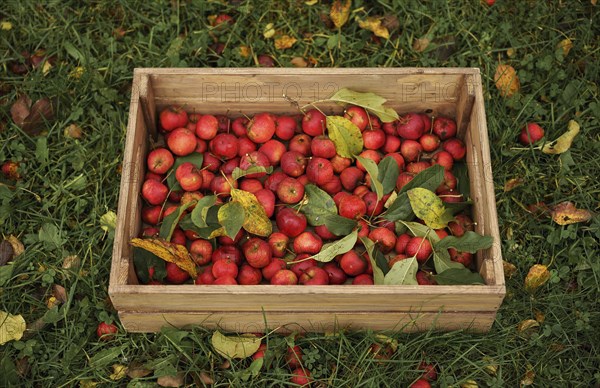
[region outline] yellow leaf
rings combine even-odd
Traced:
[[[26,323],[21,315],[12,315],[4,311],[0,311],[0,346],[12,340],[19,340],[21,339],[26,328]]]
[[[98,384],[97,382],[88,380],[79,380],[80,387],[83,388],[95,388]]]
[[[334,24],[337,28],[341,28],[347,21],[349,17],[350,12],[351,0],[346,0],[343,5],[341,0],[334,0],[331,7],[330,12],[330,17]]]
[[[463,388],[478,388],[478,385],[476,381],[474,380],[467,380],[466,382],[461,384],[460,387]]]
[[[417,187],[407,192],[411,206],[416,216],[425,222],[426,225],[433,229],[438,229],[446,227],[448,223],[452,218],[450,214],[446,212],[443,201],[433,192],[424,188]]]
[[[246,58],[250,56],[251,51],[249,47],[244,45],[243,45],[239,47],[239,52],[241,57]]]
[[[550,277],[550,273],[545,265],[536,264],[530,268],[528,275],[526,277],[524,284],[526,291],[531,293],[535,292],[538,288],[548,281]]]
[[[496,376],[497,375],[498,365],[493,358],[489,357],[490,356],[487,356],[483,357],[483,361],[487,364],[484,367],[484,369],[488,374],[492,376]]]
[[[311,6],[317,4],[318,2],[318,0],[308,0],[310,1],[305,1],[305,3],[307,6]]]
[[[375,17],[368,17],[364,20],[357,17],[357,20],[360,28],[365,29],[372,32],[377,36],[385,39],[389,39],[389,32],[387,28],[382,25],[382,19]]]
[[[525,374],[521,380],[520,383],[521,386],[530,386],[534,384],[535,375],[536,375],[531,365],[528,365],[527,370]]]
[[[414,51],[419,52],[419,53],[425,51],[428,46],[429,46],[430,42],[429,38],[424,37],[422,38],[418,38],[413,41],[413,45],[412,46]]]
[[[78,125],[73,123],[66,127],[63,133],[65,137],[75,139],[80,139],[83,135],[83,131],[81,127]],[[112,215],[109,215],[110,212],[106,214],[103,217],[112,217]],[[116,213],[115,215],[115,222],[116,220]],[[105,219],[109,222],[111,220]],[[101,219],[101,224],[102,222],[102,218]],[[116,226],[116,221],[115,224]]]
[[[227,358],[244,358],[249,357],[255,353],[261,345],[261,339],[253,335],[244,335],[226,336],[218,331],[215,331],[211,339],[211,343],[217,353]]]
[[[552,208],[552,218],[557,224],[562,225],[567,225],[581,222],[585,222],[590,221],[592,217],[592,213],[588,210],[584,209],[577,209],[573,203],[568,201],[566,201],[556,205]]]
[[[389,346],[394,353],[397,351],[398,345],[398,341],[395,339],[390,337],[383,334],[375,334],[375,340],[380,344],[384,345]]]
[[[14,257],[17,257],[23,253],[25,249],[24,250],[24,246],[22,243],[18,238],[13,235],[9,235],[6,239],[10,244],[12,246],[13,252]]]
[[[515,265],[506,261],[503,260],[503,267],[504,273],[506,277],[510,278],[513,276],[517,269]]]
[[[160,239],[147,239],[133,238],[131,241],[131,245],[148,251],[154,254],[164,260],[175,264],[180,268],[185,271],[194,279],[197,277],[196,266],[185,246],[168,242]]]
[[[516,49],[512,48],[508,48],[510,49],[507,49],[507,55],[509,58],[513,58],[516,54]]]
[[[128,370],[127,366],[119,364],[113,364],[112,366],[113,370],[113,373],[108,377],[112,380],[115,381],[120,380],[125,377],[128,371]]]
[[[60,304],[56,297],[52,296],[50,297],[49,297],[46,303],[48,309],[51,309],[56,306]]]
[[[499,91],[501,96],[506,97],[510,97],[519,91],[520,87],[520,83],[515,69],[511,65],[499,64],[496,69],[494,77],[494,81],[496,86]]]
[[[222,236],[227,236],[226,231],[224,227],[221,227],[217,229],[213,231],[212,231],[208,237],[209,240],[214,238]]]
[[[78,66],[70,72],[69,77],[77,79],[82,78],[80,77],[84,74],[85,70],[83,67],[79,66]]]
[[[567,131],[554,141],[544,144],[541,150],[543,153],[550,154],[560,154],[566,152],[571,146],[574,139],[580,131],[580,126],[575,120],[569,120],[568,127]]]
[[[247,191],[231,188],[231,195],[232,199],[239,201],[242,205],[246,214],[244,223],[243,224],[243,228],[248,232],[257,235],[265,237],[269,236],[272,232],[272,225],[270,219],[268,218],[264,208],[258,201],[255,195]]]
[[[352,158],[362,152],[364,144],[361,132],[359,128],[346,117],[330,115],[326,117],[326,124],[328,135],[335,145],[337,154],[342,157],[347,158]]]
[[[116,227],[116,223],[117,217],[116,213],[112,211],[108,211],[108,212],[101,216],[100,219],[100,225],[102,229],[106,232],[108,232],[113,231]]]
[[[263,35],[265,39],[269,39],[273,37],[274,36],[276,32],[274,28],[274,24],[272,23],[268,23],[265,27],[263,31]]]
[[[12,23],[8,21],[4,21],[0,22],[0,29],[3,30],[11,30],[13,27]]]
[[[44,76],[48,74],[52,67],[51,63],[49,61],[45,61],[42,67],[42,71]]]
[[[545,321],[545,315],[542,311],[535,309],[534,308],[534,313],[536,321],[541,324]]]
[[[282,50],[290,48],[297,42],[297,39],[288,35],[284,35],[274,40],[276,41],[275,42],[275,48],[279,50]]]
[[[304,58],[300,57],[294,57],[291,61],[292,64],[296,67],[304,68],[308,66],[308,63]]]
[[[562,50],[563,56],[565,56],[566,57],[569,53],[573,46],[573,45],[572,41],[568,38],[566,38],[558,43],[556,47],[558,48],[556,49]]]
[[[522,185],[524,182],[525,181],[521,178],[512,178],[507,181],[506,182],[504,186],[504,192],[508,192],[513,190],[517,187]]]
[[[517,331],[521,333],[540,326],[539,322],[533,319],[528,319],[521,321],[517,326]]]

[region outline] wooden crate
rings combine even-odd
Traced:
[[[479,70],[475,68],[429,68],[279,69],[147,69],[135,69],[134,75],[110,280],[109,294],[125,329],[132,332],[155,332],[165,325],[181,327],[196,325],[236,332],[258,332],[275,329],[286,331],[330,331],[338,328],[411,331],[468,329],[480,332],[489,331],[505,293],[505,288],[484,104]],[[400,112],[425,111],[456,118],[460,135],[467,143],[467,159],[476,232],[493,237],[495,242],[492,247],[476,254],[477,268],[487,284],[483,286],[284,286],[140,285],[135,274],[129,241],[140,233],[142,200],[139,194],[145,171],[145,160],[150,138],[156,134],[158,112],[170,104],[180,104],[189,111],[236,116],[267,111],[277,113],[298,113],[289,98],[303,104],[328,97],[343,86],[358,91],[371,91],[386,98],[389,106]],[[322,103],[318,105],[327,112],[342,112],[339,105]]]

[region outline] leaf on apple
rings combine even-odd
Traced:
[[[376,244],[370,239],[366,237],[361,237],[360,239],[365,247],[370,260],[373,271],[373,279],[375,285],[379,285],[384,284],[384,279],[385,275],[389,270],[388,262],[381,251],[376,248]]]
[[[545,265],[536,264],[531,267],[525,279],[524,284],[525,290],[530,293],[533,293],[550,279],[550,273]]]
[[[208,226],[207,220],[208,214],[208,210],[216,203],[217,197],[213,195],[202,197],[197,203],[191,213],[191,220],[195,226],[199,228],[203,228]]]
[[[433,191],[444,181],[444,168],[439,165],[435,165],[424,170],[418,174],[397,193],[397,198],[390,204],[388,209],[383,215],[384,218],[390,221],[411,220],[414,214],[406,191],[419,187]]]
[[[365,109],[370,113],[375,115],[384,122],[392,122],[400,117],[395,110],[382,105],[388,100],[371,92],[362,93],[364,92],[357,92],[343,87],[332,96],[327,99],[339,103],[359,106]]]
[[[166,268],[165,264],[166,262],[151,252],[140,248],[134,247],[133,250],[133,259],[135,271],[138,278],[142,283],[146,284],[151,280],[155,280],[162,281],[166,276]],[[154,273],[152,279],[150,279],[149,269],[154,268]]]
[[[377,167],[378,169],[378,180],[382,185],[383,195],[387,194],[393,191],[396,186],[396,184],[400,171],[399,167],[395,159],[390,156],[386,156],[388,157],[383,158]]]
[[[439,237],[431,227],[415,222],[402,221],[397,221],[406,227],[412,236],[421,237],[427,237],[430,241],[432,245],[440,241]]]
[[[355,155],[361,153],[364,145],[361,130],[346,117],[330,115],[326,117],[326,125],[329,137],[335,145],[337,154],[342,157],[353,159]]]
[[[181,189],[176,179],[175,174],[176,169],[182,164],[188,162],[192,163],[196,168],[201,169],[203,162],[204,157],[202,153],[194,152],[190,154],[185,156],[180,156],[176,158],[174,163],[172,167],[169,171],[167,177],[167,184],[170,190],[177,190]]]
[[[185,246],[171,243],[161,239],[147,239],[133,238],[130,242],[132,246],[146,250],[154,254],[164,260],[176,264],[181,269],[185,271],[194,279],[197,277],[196,266],[191,258],[187,249]]]
[[[274,171],[272,165],[267,168],[263,166],[253,166],[249,168],[245,170],[244,170],[238,167],[235,167],[232,173],[232,176],[233,180],[237,180],[247,175],[258,173],[263,173],[270,174]]]
[[[358,237],[358,233],[356,230],[339,240],[334,241],[323,245],[320,252],[306,259],[312,258],[317,261],[322,262],[329,262],[334,259],[337,255],[345,253],[349,251],[353,248],[356,243]]]
[[[553,221],[560,225],[567,225],[577,223],[590,221],[593,215],[589,210],[583,209],[578,209],[573,203],[569,201],[565,201],[558,204],[552,207],[551,213]]]
[[[159,237],[167,241],[170,241],[173,233],[181,217],[188,208],[195,205],[197,201],[191,201],[181,205],[173,212],[164,218],[161,224],[159,233]]]
[[[496,87],[499,91],[502,97],[510,97],[519,91],[520,87],[520,83],[516,71],[512,66],[504,64],[499,64],[496,69],[494,80]]]
[[[223,227],[227,236],[228,236],[233,240],[242,227],[245,220],[245,213],[244,208],[240,202],[234,200],[225,204],[219,208],[218,213],[218,218],[219,222]]]
[[[433,275],[434,278],[439,285],[484,285],[485,283],[483,279],[479,273],[475,272],[463,267],[464,268],[450,268],[436,275]]]
[[[383,284],[388,285],[417,285],[416,274],[418,270],[418,263],[415,256],[404,260],[397,261],[390,269],[389,272],[385,275]]]
[[[352,232],[357,225],[358,224],[356,220],[354,220],[334,214],[325,214],[320,218],[324,221],[323,223],[327,228],[330,232],[338,236],[346,235]]]
[[[4,311],[0,311],[0,346],[10,341],[15,340],[17,341],[21,339],[26,329],[26,323],[21,315],[12,315]]]
[[[453,219],[451,215],[447,213],[442,200],[433,192],[427,189],[421,188],[416,188],[408,191],[407,194],[413,211],[418,218],[424,221],[426,225],[434,229],[444,228]]]
[[[248,232],[259,236],[268,237],[272,232],[272,225],[270,219],[268,218],[264,208],[258,201],[254,194],[243,190],[232,188],[231,191],[231,196],[233,200],[239,201],[245,212],[245,219],[242,227]]]
[[[580,131],[580,126],[575,120],[569,120],[568,127],[567,131],[554,141],[544,144],[541,149],[542,152],[548,154],[560,154],[565,152],[570,149],[571,146],[574,139]]]
[[[448,236],[434,244],[435,249],[442,249],[455,248],[457,251],[474,253],[481,249],[486,249],[492,246],[493,242],[493,238],[490,236],[484,236],[472,231],[466,231],[464,235],[460,237]]]
[[[378,17],[368,17],[364,19],[359,19],[361,18],[356,17],[356,19],[360,28],[373,32],[377,36],[385,39],[389,39],[390,35],[388,30],[382,23],[382,19]]]
[[[252,356],[259,348],[261,344],[261,339],[251,334],[247,334],[227,336],[224,335],[218,331],[215,331],[211,338],[211,343],[216,352],[222,356],[229,359],[235,358],[240,359],[246,358]]]
[[[452,261],[449,253],[447,249],[435,249],[434,247],[433,253],[434,267],[437,273],[442,273],[449,269],[465,269],[464,265],[458,262]]]
[[[341,0],[334,0],[331,6],[330,11],[330,17],[332,21],[336,28],[341,28],[348,20],[350,12],[351,0],[345,0],[343,4]]]
[[[330,215],[337,215],[337,208],[331,196],[326,192],[313,184],[307,184],[305,187],[305,197],[302,203],[300,210],[306,217],[309,224],[313,226],[317,226],[325,224],[326,222],[325,216]]]
[[[363,166],[369,175],[371,180],[371,186],[374,190],[377,195],[377,201],[381,200],[384,194],[382,184],[379,180],[379,173],[377,164],[371,159],[362,157],[357,155],[356,158]]]

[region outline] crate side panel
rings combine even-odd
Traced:
[[[489,331],[495,319],[496,313],[482,311],[431,313],[416,313],[376,312],[377,318],[373,319],[375,312],[369,311],[358,311],[350,313],[316,312],[260,312],[238,313],[234,312],[194,313],[169,312],[165,313],[140,313],[125,311],[118,313],[122,324],[128,332],[156,332],[165,326],[188,328],[199,325],[211,329],[217,329],[229,332],[264,332],[274,330],[282,333],[297,332],[330,332],[343,329],[354,330],[381,330],[409,332],[418,332],[432,329],[441,331],[464,330],[475,332],[485,332]]]

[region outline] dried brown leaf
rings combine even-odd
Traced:
[[[198,375],[198,377],[201,383],[206,385],[210,385],[214,384],[214,379],[207,373],[203,371]]]
[[[12,246],[9,242],[8,240],[2,240],[0,243],[0,266],[2,266],[9,262],[13,260],[14,255],[14,251]]]
[[[71,124],[65,128],[64,132],[64,136],[68,138],[78,139],[82,138],[83,134],[83,130],[82,129],[79,125],[75,124]]]
[[[494,77],[494,81],[496,86],[499,91],[501,96],[506,97],[510,97],[516,93],[520,90],[520,83],[516,71],[512,66],[503,64],[499,64],[496,69]]]
[[[542,311],[535,309],[534,308],[534,313],[536,321],[541,324],[545,321],[545,315]]]
[[[531,365],[529,365],[527,371],[523,377],[520,382],[521,386],[530,386],[534,384],[534,380],[536,375]]]
[[[420,53],[426,50],[430,43],[429,39],[425,37],[421,37],[423,38],[418,38],[413,41],[413,45],[412,46],[413,50]]]
[[[536,264],[530,268],[529,272],[525,279],[524,286],[526,291],[531,293],[535,292],[538,288],[548,281],[550,277],[550,273],[545,265]]]
[[[347,22],[349,17],[350,12],[351,0],[345,0],[343,4],[341,0],[334,0],[331,6],[330,11],[330,17],[335,27],[340,28]]]
[[[145,377],[151,374],[153,371],[145,368],[144,369],[143,364],[137,362],[133,362],[128,366],[127,371],[127,376],[132,379],[141,378]]]
[[[300,57],[294,57],[291,61],[292,64],[296,67],[304,68],[308,66],[308,63],[304,58]]]
[[[284,35],[274,40],[276,41],[274,43],[276,49],[281,50],[287,49],[292,47],[297,41],[297,39],[288,35]]]
[[[66,289],[62,286],[55,284],[54,284],[52,288],[52,293],[55,298],[60,302],[62,303],[66,303],[68,299],[67,292],[66,294]]]
[[[157,379],[157,383],[159,386],[166,387],[179,387],[185,384],[185,375],[182,371],[176,374],[178,375],[172,376],[162,376]]]
[[[45,122],[54,119],[54,111],[52,102],[46,97],[36,101],[32,106],[31,103],[31,99],[23,93],[16,102],[12,105],[10,110],[12,118],[16,125],[28,134],[33,135],[39,134]]]
[[[32,102],[30,98],[26,94],[21,94],[17,100],[13,104],[10,109],[11,116],[13,120],[17,126],[22,127],[22,126],[30,113],[30,109]]]
[[[522,321],[517,325],[517,329],[519,333],[522,333],[538,327],[540,326],[539,322],[533,319],[527,319]]]
[[[577,223],[590,221],[593,215],[589,210],[576,208],[574,204],[569,201],[565,201],[554,206],[551,212],[552,218],[557,224],[562,225],[567,225]]]
[[[81,262],[80,258],[76,255],[71,255],[71,256],[64,257],[62,267],[64,269],[71,269],[75,270],[79,268],[81,264]]]
[[[522,185],[524,182],[525,181],[521,178],[512,178],[507,181],[506,182],[504,186],[504,192],[508,192],[513,190],[517,187]]]
[[[29,373],[30,367],[31,366],[29,362],[28,361],[29,357],[23,357],[19,359],[18,359],[15,364],[16,369],[19,376],[24,377]]]
[[[506,261],[503,260],[503,265],[504,273],[506,277],[510,278],[515,274],[517,269],[515,265]]]
[[[485,362],[484,370],[490,375],[492,376],[496,376],[499,366],[495,360],[489,356],[485,356],[484,358],[483,356],[483,362]]]

